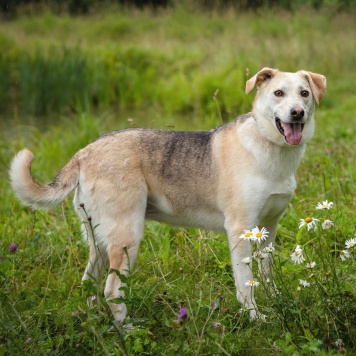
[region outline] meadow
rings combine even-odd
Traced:
[[[272,10],[238,13],[232,10],[205,12],[178,7],[155,11],[113,7],[83,16],[56,15],[45,11],[36,15],[24,13],[15,19],[0,22],[0,263],[0,354],[7,355],[122,355],[356,355],[356,316],[355,236],[356,186],[356,99],[356,25],[353,13],[306,9],[293,12]],[[80,233],[80,223],[72,208],[71,197],[49,212],[35,211],[20,205],[10,189],[7,170],[13,155],[24,146],[36,153],[32,171],[38,181],[48,183],[76,151],[107,131],[129,127],[146,127],[193,130],[209,129],[250,110],[254,94],[244,94],[245,81],[264,66],[290,71],[304,69],[326,75],[328,82],[327,94],[316,109],[316,130],[297,173],[298,188],[279,226],[275,249],[272,253],[274,286],[270,289],[258,274],[256,258],[253,263],[256,279],[262,283],[254,289],[258,307],[267,318],[250,322],[247,313],[236,300],[226,235],[201,230],[177,228],[148,221],[138,260],[128,280],[125,298],[134,329],[127,333],[121,324],[113,321],[103,295],[104,286],[80,282],[89,256],[87,246]],[[309,217],[319,219],[315,228],[299,227],[300,220]],[[301,264],[293,262],[291,256],[298,246],[302,249],[305,260]],[[317,204],[326,200],[334,203],[331,209],[317,210]],[[97,293],[98,297],[90,308],[85,300]],[[188,315],[178,322],[179,310],[184,307]]]

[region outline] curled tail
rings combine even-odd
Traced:
[[[41,185],[34,180],[31,173],[31,164],[34,157],[33,153],[26,149],[24,149],[17,153],[11,163],[9,174],[10,174],[11,185],[18,199],[24,204],[30,206],[35,209],[48,209],[55,206],[60,202],[77,186],[79,179],[79,164],[75,155],[68,163],[57,175],[51,183],[47,185]]]

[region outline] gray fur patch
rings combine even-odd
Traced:
[[[153,167],[157,169],[162,177],[174,181],[178,180],[183,181],[193,178],[208,178],[211,174],[211,143],[212,131],[191,132],[187,131],[175,131],[153,130],[149,130],[140,132],[140,144]]]

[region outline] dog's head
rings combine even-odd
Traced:
[[[264,68],[246,82],[246,93],[248,94],[257,84],[258,90],[253,107],[253,114],[257,122],[261,134],[271,141],[279,145],[290,145],[295,146],[305,143],[312,137],[314,130],[314,101],[318,104],[324,95],[326,90],[326,78],[322,75],[306,71],[299,71],[295,73],[281,72],[275,69],[268,68]]]

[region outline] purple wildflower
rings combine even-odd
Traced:
[[[9,246],[9,252],[13,253],[16,252],[17,248],[18,250],[18,245],[15,243],[11,243]]]
[[[220,309],[220,300],[217,301],[219,302],[215,302],[215,301],[211,303],[211,306],[214,311],[218,311],[219,313]]]
[[[213,324],[214,329],[215,328],[219,328],[221,324],[219,322],[215,321]]]
[[[183,322],[181,321],[187,317],[187,308],[179,306],[178,321],[179,323]]]

